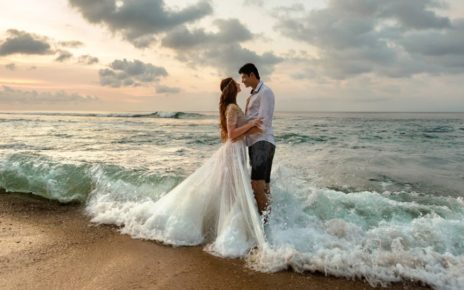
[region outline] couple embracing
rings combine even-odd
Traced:
[[[266,223],[270,209],[270,177],[275,148],[275,142],[272,129],[272,120],[274,108],[274,93],[260,79],[259,72],[254,64],[248,63],[241,67],[239,71],[244,85],[252,88],[251,93],[246,102],[245,113],[235,102],[241,86],[232,78],[223,79],[220,84],[221,92],[219,107],[221,137],[223,144],[204,164],[173,189],[157,201],[143,225],[151,229],[151,238],[173,245],[193,245],[206,244],[205,250],[216,255],[226,257],[238,257],[246,255],[252,248],[261,248],[266,242],[263,223]],[[251,173],[246,162],[247,146]]]

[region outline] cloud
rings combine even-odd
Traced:
[[[176,94],[180,92],[181,90],[180,88],[176,87],[172,87],[161,85],[157,85],[156,88],[156,92],[159,94]]]
[[[127,40],[137,47],[147,47],[155,40],[155,36],[170,30],[178,26],[198,20],[212,13],[212,7],[208,2],[204,1],[189,6],[180,10],[172,10],[167,8],[163,0],[115,1],[117,0],[103,0],[99,1],[87,0],[69,0],[70,5],[78,10],[87,21],[97,24],[102,24],[109,28],[112,32],[119,33]]]
[[[57,52],[55,52],[59,55],[55,58],[55,61],[62,62],[63,62],[69,59],[73,56],[69,51],[63,50],[57,50]]]
[[[255,37],[247,28],[236,19],[226,20],[216,20],[213,24],[218,32],[210,32],[203,29],[195,29],[188,25],[212,13],[212,6],[206,1],[201,1],[179,10],[168,9],[163,0],[120,1],[112,0],[93,1],[87,0],[69,0],[70,5],[78,10],[84,18],[91,23],[102,24],[113,32],[119,34],[135,46],[141,48],[147,47],[160,38],[163,46],[174,50],[178,59],[192,66],[203,64],[217,68],[221,73],[236,74],[239,67],[245,62],[256,62],[265,75],[271,73],[275,64],[283,60],[270,52],[259,54],[249,49],[244,48],[241,43],[251,40]],[[105,70],[100,73],[105,85],[134,85],[133,80],[115,81],[119,78],[111,71]],[[224,54],[228,52],[220,52],[222,48],[233,55],[234,59]]]
[[[378,16],[384,18],[389,18],[394,19],[400,23],[400,25],[406,28],[419,29],[438,29],[450,27],[450,20],[445,17],[441,17],[434,12],[429,8],[442,8],[444,4],[437,0],[410,0],[406,1],[396,0],[391,1],[379,1],[373,10],[373,16]]]
[[[242,47],[237,44],[231,44],[221,47],[213,47],[203,52],[199,59],[200,62],[209,64],[216,67],[221,71],[229,75],[233,75],[237,74],[240,67],[244,64],[250,62],[255,64],[260,72],[261,76],[265,78],[272,73],[274,66],[282,61],[283,59],[274,55],[271,51],[260,55],[253,51]]]
[[[464,20],[456,21],[449,29],[437,31],[414,31],[405,35],[408,36],[400,40],[400,44],[408,51],[412,53],[420,53],[418,54],[434,57],[438,57],[448,55],[464,55]]]
[[[8,36],[0,45],[0,55],[23,54],[37,54],[41,55],[46,54],[50,54],[52,53],[50,45],[45,37],[40,36],[22,31],[14,29],[9,29],[7,32]]]
[[[94,64],[99,62],[99,59],[96,57],[95,57],[88,55],[82,55],[78,58],[78,62],[83,64],[90,65]]]
[[[80,41],[60,41],[62,42],[58,42],[58,45],[62,47],[74,48],[78,48],[83,46],[84,44]]]
[[[110,68],[99,70],[100,84],[104,86],[118,87],[127,86],[138,86],[144,83],[150,83],[158,80],[162,77],[168,76],[168,74],[165,68],[156,66],[149,63],[144,63],[138,60],[129,61],[125,59],[121,60],[116,60],[111,63]]]
[[[7,37],[0,45],[0,56],[4,55],[19,54],[42,55],[46,55],[57,54],[55,61],[63,62],[72,58],[73,54],[69,51],[62,48],[77,48],[83,46],[83,43],[75,40],[71,41],[65,41],[57,42],[45,36],[38,35],[24,31],[13,29],[9,29],[7,32]],[[98,62],[98,59],[89,57],[91,58],[82,58],[81,61],[87,64]]]
[[[262,7],[264,4],[265,3],[264,0],[245,0],[244,2],[243,0],[243,5],[246,6],[255,6]]]
[[[17,70],[16,69],[16,64],[14,63],[8,63],[10,64],[6,64],[5,67],[7,69],[11,71]]]
[[[453,73],[464,72],[464,27],[461,20],[451,20],[436,13],[434,9],[443,8],[443,4],[437,0],[415,0],[405,1],[401,0],[381,1],[357,0],[348,1],[338,0],[331,0],[326,8],[309,11],[290,13],[288,9],[281,13],[277,9],[273,15],[279,18],[276,29],[286,36],[298,41],[304,42],[318,49],[318,56],[306,60],[307,64],[318,70],[319,74],[342,79],[362,74],[371,73],[392,77],[408,77],[415,74],[424,73],[436,74],[441,73]],[[438,59],[432,56],[441,55]]]
[[[227,20],[217,20],[213,23],[217,27],[217,32],[207,32],[202,29],[189,29],[185,27],[181,27],[169,33],[162,41],[162,46],[173,49],[177,54],[178,60],[185,61],[192,66],[201,65],[208,65],[216,68],[222,73],[232,75],[237,74],[238,70],[244,63],[251,62],[255,63],[264,76],[273,72],[273,67],[283,59],[276,56],[270,51],[260,55],[253,51],[243,47],[241,43],[247,41],[252,40],[254,36],[243,24],[236,19],[229,19]]]
[[[285,6],[278,6],[273,8],[272,10],[274,15],[279,15],[291,13],[298,13],[305,12],[306,8],[305,7],[302,3],[293,3],[293,4]]]
[[[29,91],[25,90],[18,90],[7,86],[3,86],[3,90],[0,90],[0,103],[13,103],[36,104],[47,103],[51,104],[62,103],[83,103],[100,101],[98,97],[92,96],[83,95],[75,93],[68,93],[63,91],[53,92],[40,92],[33,90]]]
[[[213,22],[218,28],[218,33],[208,33],[201,29],[189,30],[185,27],[182,27],[168,34],[162,41],[163,46],[176,49],[189,49],[189,48],[207,45],[221,45],[225,43],[231,43],[251,40],[253,37],[252,33],[241,23],[236,19],[231,19],[229,20],[217,20]]]

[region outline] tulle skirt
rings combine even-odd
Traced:
[[[144,228],[151,228],[151,237],[166,244],[181,246],[205,244],[205,250],[215,255],[226,257],[238,257],[246,255],[251,248],[262,246],[265,242],[262,222],[258,212],[250,181],[250,173],[246,161],[246,147],[243,140],[235,142],[226,141],[202,166],[154,204],[152,214],[145,222]]]

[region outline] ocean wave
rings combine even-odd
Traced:
[[[438,136],[425,133],[422,135],[422,136],[428,139],[439,139],[440,137]]]
[[[346,193],[325,188],[317,188],[303,180],[298,179],[296,174],[277,164],[273,173],[272,192],[273,199],[271,219],[265,229],[269,247],[247,258],[248,266],[258,271],[273,272],[290,269],[300,272],[309,271],[349,278],[364,278],[373,286],[386,286],[390,283],[405,280],[421,281],[438,289],[462,289],[464,282],[461,273],[464,263],[464,202],[463,198],[439,197],[416,193],[401,192],[395,193],[381,193],[370,191]],[[115,185],[112,189],[98,190],[89,201],[86,211],[93,221],[105,224],[114,224],[120,226],[123,233],[135,233],[135,238],[152,236],[150,232],[143,232],[145,221],[150,218],[156,199],[145,196],[135,199],[124,190],[118,189],[120,185]],[[117,195],[113,192],[125,192]]]
[[[437,289],[463,289],[464,247],[464,198],[436,196],[412,192],[387,192],[381,193],[373,191],[344,192],[315,186],[284,166],[276,164],[273,171],[272,192],[272,212],[269,223],[265,228],[269,247],[259,255],[247,261],[251,268],[266,272],[273,272],[291,268],[297,272],[311,271],[349,278],[365,278],[372,286],[385,285],[403,280],[421,281]],[[138,228],[146,221],[156,200],[180,182],[183,176],[175,175],[160,175],[143,168],[129,169],[114,165],[63,162],[37,154],[19,153],[8,156],[0,160],[0,186],[10,191],[29,192],[63,202],[78,201],[86,203],[86,212],[93,220],[122,227],[132,225]],[[150,236],[150,233],[139,233],[140,236]]]
[[[113,196],[119,195],[132,198],[145,197],[154,198],[163,192],[173,187],[182,177],[174,175],[160,175],[141,169],[129,169],[114,165],[104,164],[72,163],[54,160],[43,155],[31,153],[13,153],[0,160],[0,187],[9,192],[31,193],[49,199],[64,203],[73,202],[85,202],[89,195],[96,194],[100,191],[106,192],[110,191]]]
[[[28,144],[22,143],[7,143],[3,144],[0,144],[0,149],[10,149],[23,150],[36,148],[33,146]]]
[[[297,272],[311,271],[349,278],[364,278],[373,286],[386,286],[390,283],[405,280],[421,281],[437,289],[464,289],[464,279],[461,274],[464,266],[464,201],[462,197],[440,197],[412,192],[382,193],[369,191],[348,193],[316,187],[296,178],[297,174],[278,167],[274,174],[276,181],[273,185],[273,203],[271,219],[266,230],[271,247],[255,260],[250,262],[250,266],[258,270],[274,272],[291,268]]]
[[[32,193],[46,198],[63,202],[80,201],[84,201],[92,186],[91,180],[87,173],[89,166],[84,164],[72,164],[55,161],[39,154],[25,153],[14,153],[0,160],[0,186],[7,191]]]
[[[64,116],[87,117],[110,117],[133,118],[160,118],[183,119],[194,119],[203,118],[207,116],[199,113],[183,112],[176,111],[174,112],[167,112],[157,111],[159,112],[145,113],[75,113],[53,112],[31,112],[19,113],[17,112],[13,113],[9,113],[3,112],[0,114],[29,115],[56,116]],[[15,119],[20,121],[23,119]],[[23,121],[28,121],[27,119]]]
[[[218,135],[216,134],[212,135],[195,135],[190,138],[188,138],[187,144],[206,145],[213,145],[218,144],[220,143],[220,139]]]
[[[451,126],[437,126],[435,127],[425,128],[423,131],[423,132],[428,133],[448,133],[453,132],[456,130]]]
[[[316,143],[325,142],[329,140],[330,139],[326,136],[310,136],[302,134],[294,133],[288,133],[284,134],[278,135],[276,137],[276,141],[280,143],[295,144],[312,143]]]

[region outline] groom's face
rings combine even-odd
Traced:
[[[246,87],[250,87],[251,85],[251,80],[252,74],[248,75],[244,73],[242,73],[241,76],[242,82],[245,86]]]

